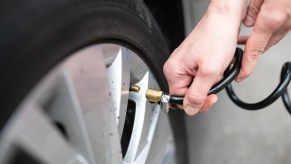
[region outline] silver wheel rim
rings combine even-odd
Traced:
[[[19,150],[32,156],[38,161],[45,163],[120,163],[162,163],[172,163],[174,159],[174,153],[173,136],[167,116],[160,112],[158,105],[148,103],[144,96],[147,88],[159,88],[158,84],[147,65],[134,53],[127,48],[111,44],[100,44],[87,47],[77,52],[67,59],[42,79],[20,105],[1,133],[0,144],[0,163],[9,163],[12,159],[17,157]],[[130,92],[129,87],[133,84],[140,86],[140,93]],[[132,115],[135,119],[129,118],[131,111]]]

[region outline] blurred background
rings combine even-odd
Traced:
[[[291,117],[286,110],[281,99],[278,99],[275,103],[268,107],[259,111],[247,111],[240,108],[233,104],[224,91],[219,93],[219,100],[209,112],[199,114],[192,117],[186,116],[189,144],[189,154],[191,163],[200,164],[246,164],[244,163],[253,164],[263,163],[266,164],[284,164],[291,163]],[[263,55],[258,62],[254,72],[249,78],[234,86],[236,92],[241,99],[247,102],[257,102],[268,96],[275,88],[279,82],[279,77],[282,66],[287,61],[291,61],[291,32],[290,34],[275,46],[274,46]],[[208,5],[208,1],[204,0],[184,0],[184,6],[188,33],[192,30],[201,18]],[[249,34],[252,29],[244,27],[241,27],[241,34]],[[291,87],[288,88],[290,93]]]

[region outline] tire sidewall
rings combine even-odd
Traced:
[[[0,86],[1,90],[0,95],[1,102],[0,129],[4,126],[6,122],[20,103],[38,81],[48,73],[51,69],[78,50],[91,45],[101,43],[116,43],[124,46],[136,52],[148,65],[163,90],[167,90],[168,87],[162,71],[162,67],[169,55],[168,47],[158,27],[151,14],[143,3],[144,2],[127,0],[122,1],[116,0],[97,0],[93,1],[87,0],[80,2],[76,0],[64,0],[58,3],[54,1],[50,2],[43,0],[36,2],[33,0],[23,0],[8,4],[0,4],[3,9],[0,18],[6,25],[4,29],[0,27],[0,36],[4,36],[3,40],[0,45]],[[179,143],[178,158],[179,163],[187,163],[187,148],[186,144],[183,117],[181,114],[175,116],[170,113],[171,124],[174,129],[174,136]],[[10,14],[8,10],[13,5],[15,14]],[[28,16],[27,13],[33,13]]]
[[[56,11],[48,13],[42,21],[31,22],[30,28],[23,28],[26,29],[15,38],[6,40],[12,40],[13,44],[0,49],[1,58],[0,63],[1,67],[0,72],[2,76],[0,80],[1,91],[0,96],[1,100],[6,100],[1,103],[5,114],[1,115],[1,128],[4,122],[2,120],[6,120],[25,96],[40,79],[55,66],[74,52],[84,47],[99,43],[117,43],[129,48],[137,53],[150,67],[163,90],[167,88],[166,82],[161,70],[164,62],[169,51],[160,35],[155,35],[160,31],[153,21],[150,26],[143,19],[149,20],[153,18],[146,18],[149,14],[144,14],[141,18],[136,15],[135,11],[123,4],[108,1],[104,2],[100,1],[92,2],[85,1],[82,5],[73,6],[68,4],[69,7],[58,8]],[[137,3],[141,8],[143,8],[142,4]]]

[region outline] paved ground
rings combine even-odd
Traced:
[[[238,107],[231,102],[223,90],[219,95],[219,101],[211,111],[191,117],[186,117],[189,142],[191,163],[200,164],[262,164],[284,164],[291,163],[291,117],[285,109],[280,98],[274,105],[260,111],[246,111]],[[234,86],[239,96],[244,100],[248,102],[256,102],[267,96],[275,88],[278,83],[279,75],[281,68],[285,61],[291,61],[291,33],[285,39],[266,53],[257,64],[255,71],[250,78]],[[250,29],[242,28],[242,33],[246,34],[249,33]],[[201,14],[194,13],[199,17]],[[288,90],[291,92],[291,85]],[[196,17],[196,21],[200,18]]]

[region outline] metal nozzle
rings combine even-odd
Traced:
[[[130,87],[130,91],[137,92],[139,92],[140,91],[140,87],[135,85],[131,85]]]
[[[161,98],[161,97],[163,94],[163,92],[161,91],[150,89],[149,88],[146,92],[146,96],[147,100],[151,102],[156,103],[160,102]]]

